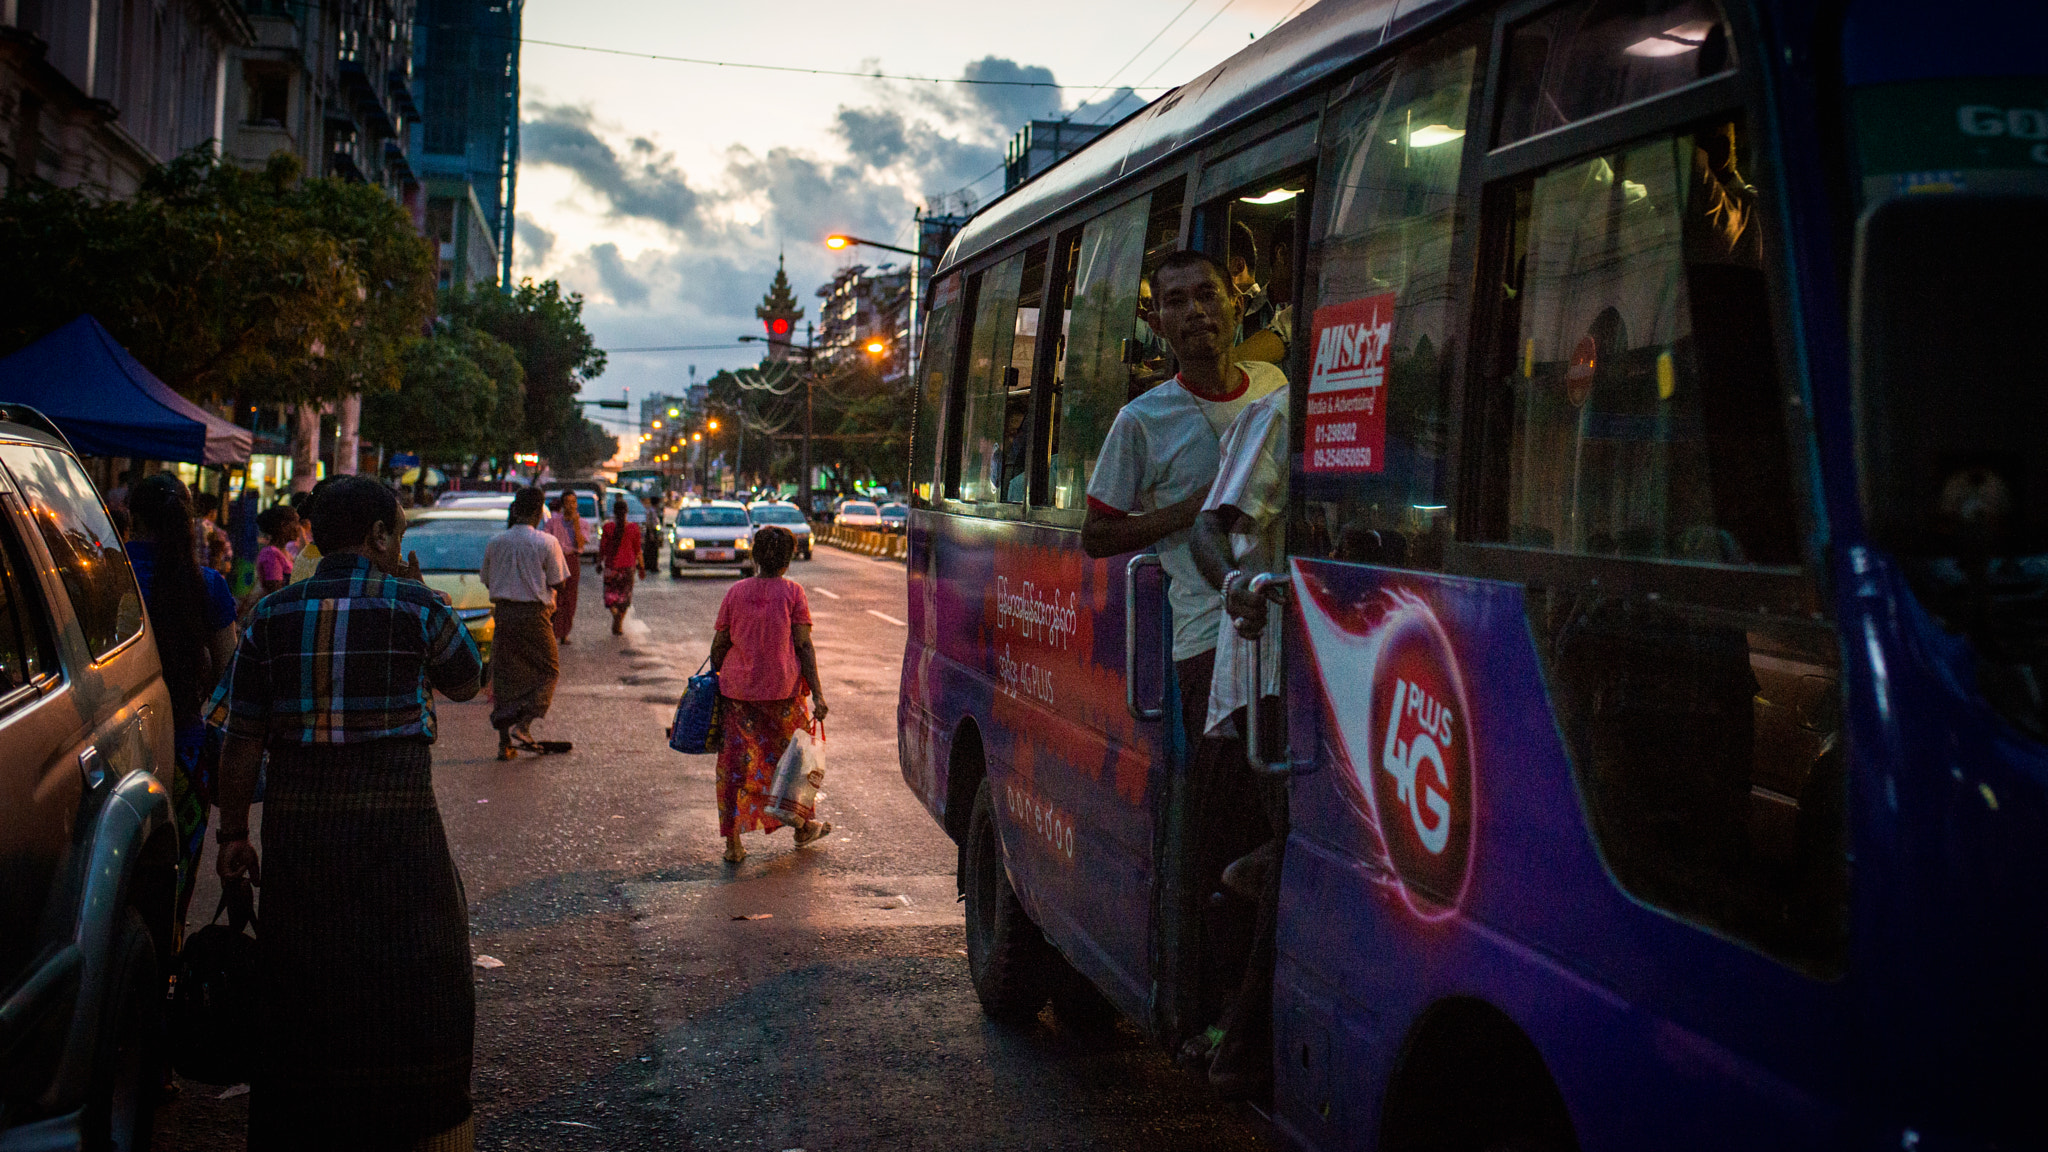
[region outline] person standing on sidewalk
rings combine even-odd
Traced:
[[[641,528],[627,519],[627,506],[623,497],[616,497],[612,507],[612,519],[605,523],[600,537],[599,558],[603,573],[603,602],[613,615],[612,635],[621,635],[624,617],[631,607],[634,586],[640,575],[641,547]]]
[[[560,590],[572,580],[573,567],[567,563],[557,537],[537,529],[546,506],[540,489],[522,488],[514,497],[508,517],[508,530],[489,541],[483,557],[479,576],[492,596],[494,623],[492,668],[494,705],[490,722],[499,732],[499,760],[512,760],[520,747],[535,750],[529,726],[547,713],[559,673],[558,631],[552,617]]]
[[[432,1148],[466,1152],[474,1146],[471,1093],[475,1010],[467,905],[433,793],[431,746],[437,732],[432,691],[463,702],[480,691],[480,654],[445,599],[420,582],[416,555],[401,558],[404,515],[394,494],[369,476],[342,476],[313,501],[314,540],[323,555],[313,575],[261,600],[209,707],[208,722],[223,731],[217,869],[225,882],[246,878],[262,887],[256,1072],[251,1081],[249,1148],[254,1152]],[[249,838],[249,810],[265,749],[269,752],[261,858]]]
[[[719,609],[708,663],[719,679],[719,710],[724,740],[717,761],[720,831],[727,843],[724,860],[735,864],[746,858],[740,835],[748,831],[775,832],[782,823],[764,812],[779,761],[796,731],[823,720],[827,714],[811,636],[812,619],[803,587],[783,577],[796,551],[794,534],[770,524],[756,532],[754,551],[757,574],[731,585]],[[794,833],[798,848],[830,832],[832,824],[813,819]]]
[[[576,491],[563,489],[558,495],[555,513],[548,517],[542,529],[557,541],[568,567],[568,580],[557,590],[552,625],[558,644],[570,643],[570,633],[577,608],[580,583],[580,560],[582,552],[588,541],[588,534],[580,517]]]

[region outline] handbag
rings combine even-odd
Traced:
[[[814,818],[817,793],[824,781],[823,730],[821,722],[811,730],[797,729],[778,763],[765,808],[766,814],[783,823],[802,828]]]
[[[180,1075],[205,1084],[228,1085],[248,1083],[256,1059],[259,966],[257,940],[245,930],[256,924],[252,887],[245,879],[225,885],[212,922],[192,934],[185,942],[176,962],[174,991],[168,1009],[167,1030],[173,1066]],[[227,925],[218,923],[224,910],[228,915]]]
[[[721,741],[718,702],[718,678],[716,673],[707,673],[708,659],[688,681],[685,692],[679,701],[669,733],[669,746],[676,751],[685,754],[708,754],[718,752]]]

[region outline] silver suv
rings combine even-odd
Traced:
[[[177,843],[169,791],[173,758],[173,718],[152,635],[126,552],[91,481],[55,426],[26,406],[0,404],[0,1075],[0,1148],[147,1147],[160,1067],[157,1024],[171,953]]]

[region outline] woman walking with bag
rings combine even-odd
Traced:
[[[827,714],[811,636],[812,619],[803,588],[783,576],[795,553],[795,538],[788,530],[769,525],[756,532],[753,549],[758,575],[737,581],[719,606],[710,658],[711,670],[719,676],[720,716],[724,741],[718,756],[718,798],[720,830],[727,843],[724,860],[735,864],[746,858],[740,835],[753,829],[773,833],[782,823],[765,812],[778,762],[797,730],[821,722]],[[831,823],[812,819],[795,831],[798,848],[831,832]]]
[[[577,495],[574,490],[563,490],[558,494],[555,514],[548,517],[541,530],[554,537],[560,545],[569,570],[569,580],[557,590],[552,626],[559,645],[569,643],[577,605],[577,597],[580,579],[580,558],[588,537],[579,513]]]
[[[600,538],[600,563],[603,569],[603,602],[613,615],[612,635],[622,635],[623,620],[631,605],[634,585],[638,578],[641,555],[640,526],[627,520],[627,506],[623,497],[617,497],[612,506],[613,518],[604,524]]]

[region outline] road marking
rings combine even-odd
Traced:
[[[812,585],[809,590],[818,593],[832,599],[841,599],[840,595],[820,586]]]
[[[873,609],[867,609],[868,614],[872,615],[888,623],[901,627],[907,627],[906,622]]]

